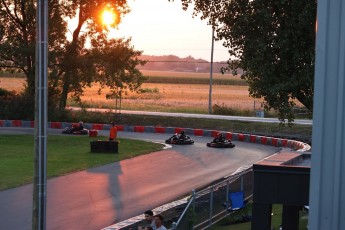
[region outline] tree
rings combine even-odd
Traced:
[[[264,97],[264,105],[266,109],[274,109],[278,111],[280,120],[288,119],[290,125],[294,118],[293,109],[296,99],[312,112],[313,106],[313,83],[315,56],[315,48],[316,0],[301,1],[297,0],[219,0],[215,1],[209,0],[182,0],[184,10],[193,2],[195,6],[193,16],[201,15],[201,19],[208,19],[210,24],[215,27],[218,39],[225,39],[224,46],[228,48],[230,56],[228,70],[241,68],[245,71],[241,77],[248,82],[250,95],[257,98]]]
[[[99,69],[103,69],[112,68],[108,58],[103,55],[99,55],[102,51],[106,50],[105,45],[113,46],[115,43],[123,49],[117,49],[110,47],[108,51],[118,52],[122,52],[125,57],[117,60],[117,67],[122,68],[116,71],[122,71],[128,74],[134,74],[134,77],[120,78],[115,80],[117,84],[122,84],[120,80],[131,80],[136,81],[133,85],[140,86],[142,79],[136,71],[132,63],[141,64],[145,63],[136,61],[137,54],[142,53],[133,49],[130,45],[130,40],[118,39],[108,43],[106,36],[109,29],[108,25],[104,25],[101,20],[101,12],[106,9],[117,14],[115,20],[109,27],[115,27],[120,23],[122,15],[128,13],[129,9],[126,0],[69,0],[64,1],[56,0],[49,0],[49,36],[48,40],[49,58],[49,91],[50,99],[59,104],[58,106],[61,112],[65,109],[68,94],[71,94],[73,99],[78,101],[83,93],[84,87],[89,86],[95,81],[106,81],[100,79]],[[0,68],[10,69],[14,71],[20,71],[26,74],[27,82],[26,93],[33,97],[35,90],[35,55],[36,33],[36,8],[35,1],[12,1],[0,0]],[[77,27],[72,31],[69,30],[67,20],[72,18],[77,18]],[[87,43],[92,43],[97,39],[99,44],[92,47],[87,47]],[[67,39],[68,31],[72,36],[71,40]],[[108,79],[106,84],[110,84],[110,79]],[[98,53],[94,49],[101,49]],[[128,81],[124,85],[131,85]],[[98,60],[93,54],[97,54]]]
[[[131,45],[131,39],[111,39],[109,40],[102,36],[92,40],[92,46],[87,54],[91,59],[96,71],[95,76],[95,80],[101,84],[102,88],[109,87],[111,92],[107,94],[107,98],[121,98],[122,93],[126,94],[128,90],[131,91],[137,91],[146,78],[142,74],[136,67],[139,65],[143,65],[147,62],[139,59],[143,51],[135,51]]]
[[[19,71],[25,73],[27,82],[26,93],[33,96],[35,91],[35,56],[36,34],[36,10],[35,1],[11,1],[1,0],[0,5],[0,67],[12,71]],[[66,28],[67,24],[63,19],[64,16],[71,13],[68,7],[60,6],[59,7],[58,0],[52,0],[48,3],[50,4],[49,13],[49,19],[52,23],[49,29],[49,40],[53,42],[49,43],[50,56],[49,60],[54,60],[54,57],[60,56],[63,49],[60,45],[65,39]]]

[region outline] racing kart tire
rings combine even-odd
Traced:
[[[86,129],[84,129],[80,131],[80,134],[83,135],[88,135],[89,131]]]
[[[221,148],[234,148],[235,146],[235,144],[231,143],[225,143],[227,144],[222,143],[218,143],[210,142],[206,144],[208,146],[206,147]]]

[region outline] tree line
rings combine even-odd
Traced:
[[[182,58],[175,55],[163,55],[159,56],[151,55],[143,55],[139,58],[146,61],[146,64],[142,66],[138,66],[138,70],[146,70],[165,71],[188,72],[200,72],[205,73],[205,72],[209,73],[210,71],[211,64],[209,61],[199,58],[195,58],[190,55],[186,57]],[[220,73],[222,68],[227,67],[227,62],[226,61],[222,62],[213,62],[213,73]]]

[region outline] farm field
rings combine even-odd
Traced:
[[[159,111],[174,112],[183,112],[206,113],[208,109],[209,85],[194,84],[172,84],[150,83],[144,83],[142,86],[143,90],[148,92],[138,94],[136,93],[129,93],[122,98],[122,109],[137,110]],[[244,109],[253,109],[254,101],[248,94],[248,86],[214,85],[212,91],[212,104],[224,105],[230,107],[243,110]],[[85,96],[81,97],[84,102],[92,107],[103,108],[115,108],[116,100],[106,100],[104,94],[100,95],[97,94],[98,86],[93,87],[85,90]]]
[[[209,79],[210,75],[210,73],[206,73],[190,72],[182,72],[162,71],[141,70],[144,76],[151,76],[155,77],[160,76],[167,77],[186,78],[190,77],[195,78],[205,78]],[[216,78],[220,78],[225,79],[230,77],[231,78],[241,79],[240,78],[239,76],[234,76],[230,74],[213,73],[213,77]]]
[[[150,76],[164,78],[162,83],[144,83],[142,86],[142,93],[139,94],[130,92],[122,97],[121,108],[127,110],[141,110],[154,111],[177,112],[200,113],[208,113],[209,87],[209,73],[195,73],[175,72],[153,71],[143,71],[144,76]],[[241,110],[254,110],[254,99],[248,96],[248,86],[239,84],[215,84],[212,88],[212,105],[215,104]],[[99,84],[94,84],[93,88],[86,88],[82,99],[86,107],[105,108],[114,109],[116,106],[116,99],[107,100],[105,95],[110,89],[103,89],[102,94],[98,94]],[[19,92],[24,89],[25,78],[16,78],[2,77],[0,80],[0,87],[9,90],[13,90]],[[214,80],[219,79],[228,80],[243,81],[237,76],[219,74],[212,75]],[[189,84],[191,78],[197,81],[203,80],[202,84],[195,83]],[[169,79],[179,79],[179,83],[168,83]],[[77,106],[72,100],[68,100],[68,106]],[[256,100],[256,108],[259,109],[260,103]],[[165,77],[167,83],[163,83]]]

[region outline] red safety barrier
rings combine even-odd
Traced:
[[[22,121],[20,120],[13,120],[12,122],[12,126],[17,127],[21,127],[22,123]]]
[[[145,131],[145,127],[143,126],[134,126],[134,132],[144,132]]]
[[[0,120],[0,126],[4,126],[5,121],[4,120]]]
[[[51,122],[51,128],[60,129],[62,128],[62,123],[60,122]]]
[[[211,136],[213,137],[217,137],[217,135],[221,132],[217,131],[211,131]]]
[[[244,134],[238,134],[238,140],[240,141],[244,141],[245,139],[245,138]]]
[[[290,144],[290,148],[292,149],[296,149],[296,141],[292,141]]]
[[[175,133],[179,133],[183,130],[185,129],[183,128],[175,128]]]
[[[93,129],[92,129],[90,130],[89,131],[89,137],[97,137],[98,135],[98,131]]]
[[[124,126],[122,125],[116,125],[117,129],[117,131],[124,131]]]
[[[155,133],[165,133],[165,127],[155,127]]]
[[[286,139],[282,139],[281,141],[282,147],[286,147],[288,143],[288,140]]]
[[[201,129],[194,129],[194,135],[197,136],[203,136],[203,130]]]
[[[278,139],[276,138],[272,138],[271,146],[272,145],[273,146],[277,146],[278,144]]]
[[[267,144],[267,137],[261,137],[261,144]]]
[[[226,135],[226,139],[231,139],[232,141],[233,135],[231,132],[227,132]]]
[[[92,124],[92,129],[99,130],[103,130],[104,124]]]
[[[35,127],[35,121],[30,121],[30,127],[33,128]]]
[[[256,140],[256,135],[250,135],[250,142],[254,142],[255,144]]]

